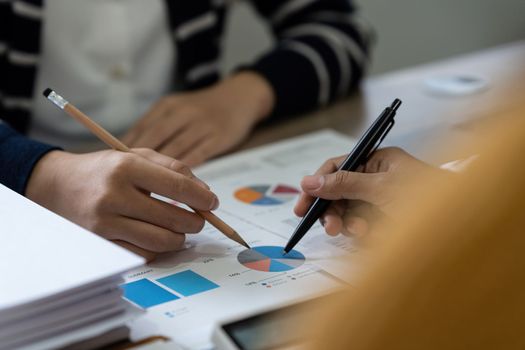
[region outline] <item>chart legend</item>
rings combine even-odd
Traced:
[[[300,192],[298,189],[284,184],[280,184],[276,185],[254,185],[241,188],[235,191],[234,196],[235,198],[244,203],[252,205],[265,206],[279,205],[295,199]]]
[[[238,262],[248,268],[254,270],[268,272],[280,272],[292,270],[302,265],[305,260],[305,256],[297,250],[293,250],[286,254],[283,252],[284,247],[276,246],[260,246],[247,249],[238,254]]]

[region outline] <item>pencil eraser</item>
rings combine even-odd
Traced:
[[[49,95],[53,90],[49,88],[47,88],[43,91],[43,95],[47,98]]]

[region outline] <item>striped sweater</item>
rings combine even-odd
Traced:
[[[239,68],[255,71],[265,77],[272,87],[276,97],[276,104],[272,113],[274,119],[307,111],[326,104],[350,93],[361,78],[368,60],[370,34],[363,22],[356,16],[354,7],[349,0],[250,0],[251,4],[270,26],[275,39],[275,46],[252,63]],[[27,131],[31,120],[32,101],[41,45],[41,28],[44,20],[43,13],[44,0],[0,0],[0,117],[18,131],[23,133]],[[221,52],[221,41],[224,31],[226,14],[233,0],[166,0],[170,29],[177,51],[177,78],[181,81],[183,90],[193,90],[211,85],[220,79],[219,71]],[[12,163],[26,161],[17,157],[4,157],[11,150],[6,148],[0,131],[0,182],[13,184],[13,177],[29,176],[32,166],[23,173],[4,174],[11,169],[22,169],[21,165]],[[23,192],[24,188],[16,187],[16,191]]]

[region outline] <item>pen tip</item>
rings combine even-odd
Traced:
[[[391,109],[395,111],[397,111],[400,106],[402,103],[402,101],[400,99],[396,98],[393,102],[391,106]]]
[[[46,88],[43,92],[43,94],[46,98],[51,94],[53,90],[50,88]]]

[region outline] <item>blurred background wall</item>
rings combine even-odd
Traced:
[[[375,74],[485,48],[525,38],[525,0],[355,0],[361,12],[371,23],[376,31],[377,39],[374,49],[373,61],[370,73]],[[271,40],[266,27],[256,16],[247,2],[239,0],[235,4],[230,14],[229,31],[225,44],[227,49],[223,65],[226,72],[239,62],[249,61],[271,45]]]

